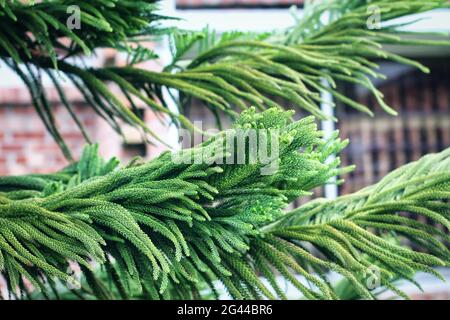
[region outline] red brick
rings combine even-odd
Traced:
[[[3,152],[6,152],[19,151],[23,150],[23,146],[19,145],[9,144],[3,144],[1,148]]]
[[[16,163],[21,164],[27,164],[28,162],[28,157],[24,154],[20,154],[16,156]],[[29,158],[30,157],[33,155],[28,154]]]
[[[43,139],[45,136],[45,132],[43,131],[31,131],[29,132],[15,132],[12,136],[16,139]]]
[[[9,111],[17,115],[26,115],[26,116],[34,114],[36,112],[34,108],[30,106],[11,106],[9,109],[11,110]]]
[[[29,95],[26,89],[0,89],[0,175],[12,174],[53,172],[64,167],[67,163],[63,156],[61,151],[48,132],[32,106],[28,104]],[[121,139],[94,111],[91,107],[80,103],[79,95],[73,89],[68,87],[67,92],[70,98],[75,99],[74,110],[90,135],[93,141],[100,141],[102,153],[107,157],[121,154]],[[85,144],[84,138],[65,108],[59,103],[54,103],[52,107],[58,127],[76,159],[80,157],[82,148]],[[154,115],[148,113],[149,122],[153,121]]]

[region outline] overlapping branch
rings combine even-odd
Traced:
[[[326,117],[319,108],[322,91],[328,91],[338,100],[369,115],[373,113],[368,107],[341,94],[336,88],[336,82],[356,83],[367,88],[386,112],[396,114],[395,109],[384,102],[382,93],[372,83],[373,78],[385,78],[378,71],[378,60],[388,60],[414,66],[428,73],[427,68],[419,63],[386,50],[385,44],[448,46],[447,40],[425,40],[418,34],[408,34],[391,22],[396,18],[449,6],[446,0],[418,1],[327,1],[323,4],[313,4],[295,27],[283,32],[263,35],[234,32],[219,36],[207,29],[201,32],[191,32],[161,28],[158,23],[165,18],[157,15],[155,1],[130,1],[108,0],[76,1],[60,0],[32,4],[4,1],[0,4],[0,13],[4,32],[0,33],[0,56],[24,81],[30,90],[37,111],[67,157],[72,157],[55,125],[45,90],[39,82],[41,71],[48,72],[57,88],[62,86],[61,78],[55,73],[56,69],[70,79],[91,107],[120,133],[120,122],[124,121],[142,129],[146,135],[159,139],[137,116],[136,100],[140,100],[156,112],[164,113],[175,123],[193,129],[191,123],[184,117],[168,107],[167,96],[163,94],[164,88],[180,93],[176,100],[180,113],[194,98],[199,100],[216,115],[220,110],[233,118],[252,105],[263,111],[266,107],[281,107],[286,103],[292,108],[301,109],[322,119]],[[135,63],[157,57],[142,45],[144,40],[169,30],[171,34],[173,46],[173,60],[161,73],[140,69]],[[93,69],[76,63],[74,59],[82,59],[82,55],[102,46],[128,51],[130,66]],[[73,4],[80,4],[82,29],[69,30],[65,25],[67,14],[63,9]],[[378,29],[368,29],[368,21],[373,13],[368,8],[374,6],[379,8],[381,23]],[[73,112],[63,90],[58,90],[61,100],[81,128],[81,122]],[[109,84],[115,84],[124,94],[120,98],[110,89]],[[323,16],[331,12],[331,18],[324,24]],[[330,85],[324,85],[325,79]]]

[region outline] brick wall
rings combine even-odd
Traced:
[[[65,166],[67,162],[59,148],[44,126],[30,102],[29,94],[26,88],[0,88],[0,175],[6,175],[32,173],[43,173],[55,171]],[[123,143],[122,138],[113,131],[104,120],[99,117],[90,107],[82,102],[76,91],[71,88],[66,88],[66,93],[71,101],[73,101],[74,109],[94,142],[100,142],[100,152],[105,157],[117,156],[125,162],[132,158],[137,149]],[[55,92],[49,90],[49,96],[55,116],[58,128],[73,153],[74,157],[78,158],[85,143],[83,136],[65,108],[59,103]],[[152,112],[145,112],[145,119],[149,126],[159,133],[164,132],[161,125]],[[150,158],[160,153],[164,148],[160,146],[145,146],[144,157]]]
[[[48,133],[33,107],[28,90],[17,76],[3,64],[0,61],[0,175],[7,175],[31,173],[43,173],[50,172],[63,168],[67,163],[58,146]],[[91,107],[85,104],[80,93],[71,85],[65,85],[64,91],[68,99],[72,104],[76,113],[88,132],[93,142],[99,142],[101,155],[107,158],[116,156],[124,162],[128,161],[136,155],[140,155],[147,159],[157,156],[167,148],[161,145],[150,145],[136,144],[136,138],[131,145],[124,143],[123,139],[110,128],[106,122],[97,115]],[[55,116],[57,126],[76,159],[79,158],[85,142],[81,133],[65,107],[59,103],[59,97],[50,80],[43,76],[43,85]],[[120,55],[113,49],[98,49],[95,57],[88,58],[88,64],[96,67],[116,65],[123,66],[126,62],[126,56]],[[167,129],[153,112],[144,105],[136,102],[138,106],[145,110],[143,119],[152,130],[162,136],[163,140],[167,140]],[[138,66],[150,70],[159,70],[164,63],[158,60],[153,60],[141,64]],[[124,126],[125,131],[135,137],[135,131]],[[150,48],[156,49],[157,43],[145,43]]]

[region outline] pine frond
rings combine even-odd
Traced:
[[[432,267],[449,264],[448,234],[437,227],[429,226],[400,213],[410,213],[425,216],[449,228],[449,150],[429,156],[395,171],[377,184],[354,194],[331,201],[318,199],[287,214],[283,212],[290,202],[329,182],[331,178],[353,168],[338,168],[340,162],[326,163],[329,155],[337,155],[346,144],[334,136],[325,141],[311,116],[296,122],[290,122],[291,113],[272,108],[260,114],[250,109],[241,115],[232,129],[220,133],[198,146],[174,154],[166,153],[145,164],[134,164],[116,170],[117,160],[105,161],[98,158],[96,146],[87,147],[79,163],[52,175],[0,178],[1,193],[0,201],[3,223],[0,229],[2,259],[10,288],[22,287],[17,275],[29,276],[21,270],[32,267],[33,272],[52,280],[54,275],[65,280],[68,260],[77,261],[82,267],[85,278],[82,288],[74,291],[81,296],[102,298],[187,299],[205,297],[203,291],[217,293],[217,282],[221,282],[232,297],[239,299],[287,298],[279,284],[278,274],[297,287],[300,297],[311,299],[337,299],[346,295],[327,278],[330,270],[341,274],[360,298],[374,298],[378,291],[367,287],[366,273],[373,268],[380,271],[379,288],[388,288],[403,297],[407,297],[392,284],[393,280],[405,279],[413,282],[414,273],[420,270],[440,276]],[[252,161],[251,135],[247,135],[249,129],[276,132],[280,153],[272,171],[263,171],[272,163]],[[238,141],[243,134],[245,160],[239,164],[230,162],[230,154],[237,155],[238,143],[227,149],[226,141]],[[419,252],[392,241],[390,235],[403,237],[428,249],[428,253]],[[10,223],[26,214],[42,215],[45,224],[35,221],[33,225]],[[87,257],[97,257],[103,268],[90,272]],[[48,283],[36,278],[36,285],[48,291]],[[114,287],[108,296],[105,289],[109,282]],[[36,257],[54,262],[45,264]],[[256,145],[265,143],[260,137]]]
[[[88,1],[56,0],[29,4],[16,1],[0,1],[0,27],[0,53],[0,57],[27,85],[37,112],[67,158],[72,156],[58,130],[40,75],[44,70],[55,85],[62,102],[89,142],[88,136],[62,90],[62,77],[67,77],[100,116],[120,133],[120,120],[140,128],[146,134],[159,139],[135,113],[133,99],[139,99],[154,110],[165,114],[178,124],[196,130],[184,116],[168,108],[162,92],[166,88],[180,92],[179,110],[193,97],[215,112],[219,110],[237,119],[234,128],[219,133],[200,145],[174,154],[166,153],[147,163],[133,162],[121,169],[116,159],[106,161],[99,157],[96,144],[86,147],[79,161],[54,174],[0,177],[0,273],[5,275],[10,293],[20,298],[33,296],[26,280],[44,297],[184,299],[218,296],[217,282],[221,283],[235,299],[288,298],[279,285],[279,277],[284,278],[298,290],[299,297],[308,299],[373,298],[382,290],[390,289],[400,297],[408,297],[393,284],[402,278],[415,284],[414,272],[423,271],[440,277],[433,267],[449,265],[449,210],[450,150],[432,155],[398,169],[376,184],[351,195],[332,200],[318,199],[286,214],[284,210],[291,202],[352,168],[339,168],[339,158],[329,164],[328,158],[339,154],[348,142],[339,140],[337,132],[325,141],[312,116],[292,123],[293,112],[281,112],[280,98],[320,119],[326,118],[319,107],[321,91],[327,91],[346,104],[371,115],[371,110],[339,93],[334,86],[339,81],[361,84],[369,89],[387,113],[396,114],[372,83],[372,78],[382,78],[374,59],[390,60],[429,71],[419,63],[389,52],[383,45],[448,45],[447,41],[424,40],[401,30],[401,25],[391,23],[397,18],[448,6],[447,1],[328,1],[312,4],[297,25],[283,33],[257,34],[234,32],[219,36],[207,29],[197,33],[160,28],[158,22],[167,18],[156,15],[156,1],[92,0]],[[157,57],[139,43],[171,31],[173,60],[162,73],[140,69],[134,64]],[[98,47],[108,47],[129,53],[129,66],[96,68],[77,65],[72,58],[93,52]],[[69,5],[80,5],[83,28],[70,30],[65,24]],[[80,289],[71,289],[75,279],[68,274],[73,262],[79,265],[83,276]],[[378,7],[382,25],[370,31],[367,24],[374,6]],[[366,277],[375,267],[379,288],[368,287]],[[108,87],[112,83],[119,87],[132,109]],[[328,277],[330,271],[340,274],[344,279],[335,286]],[[427,250],[421,253],[403,245],[400,238]],[[414,216],[422,216],[441,226],[437,227],[417,221]]]
[[[389,60],[416,67],[425,72],[427,68],[419,63],[391,52],[383,45],[424,45],[449,46],[446,38],[437,41],[425,40],[418,34],[408,35],[396,24],[394,19],[449,6],[445,0],[419,1],[327,1],[322,4],[312,4],[304,18],[286,32],[256,34],[237,31],[219,35],[208,29],[192,33],[162,26],[160,22],[168,18],[157,15],[157,4],[155,0],[137,1],[105,0],[85,1],[59,0],[36,3],[6,2],[0,6],[1,30],[9,30],[0,34],[0,58],[20,76],[29,89],[36,109],[49,131],[61,147],[68,160],[72,157],[55,124],[45,91],[40,82],[40,71],[52,73],[57,69],[61,76],[51,76],[61,100],[83,132],[81,123],[72,112],[63,90],[58,89],[66,77],[79,90],[86,102],[118,132],[122,121],[138,128],[150,141],[161,140],[136,114],[134,99],[139,100],[156,112],[164,114],[174,123],[195,130],[189,120],[168,107],[169,100],[162,92],[166,89],[180,93],[176,102],[180,112],[194,98],[203,102],[206,107],[215,113],[220,111],[235,119],[240,112],[254,105],[261,111],[271,107],[280,107],[286,103],[322,119],[326,118],[319,106],[322,102],[321,93],[326,91],[345,104],[370,115],[374,113],[366,106],[343,95],[335,87],[339,81],[359,84],[369,89],[383,109],[390,114],[396,114],[394,108],[385,104],[382,94],[374,87],[373,78],[385,78],[378,70],[379,64],[373,60]],[[152,51],[144,47],[142,42],[164,34],[172,34],[173,61],[161,72],[153,72],[139,68],[136,64],[156,57]],[[74,58],[81,59],[83,54],[87,54],[102,46],[128,52],[130,65],[123,67],[92,68],[75,63]],[[65,23],[67,19],[66,8],[71,5],[79,5],[83,29],[68,29]],[[368,21],[373,13],[369,9],[374,6],[379,7],[382,24],[379,29],[368,29]],[[108,85],[113,84],[123,92],[123,97],[117,96]],[[323,17],[331,11],[330,18],[325,23]],[[325,79],[331,86],[323,85]]]
[[[249,275],[250,269],[236,260],[229,260],[235,254],[249,251],[248,236],[258,234],[261,227],[271,223],[279,216],[290,201],[329,181],[333,177],[349,169],[338,169],[338,161],[327,165],[325,161],[329,154],[336,154],[347,144],[334,137],[324,141],[312,117],[290,123],[291,113],[270,109],[260,115],[251,109],[243,113],[233,129],[221,133],[199,146],[174,154],[166,153],[146,164],[132,166],[111,172],[117,163],[113,160],[109,162],[99,160],[95,146],[86,148],[79,163],[53,175],[6,178],[2,180],[2,216],[7,217],[1,232],[9,232],[9,220],[15,218],[15,211],[10,218],[3,213],[9,203],[16,205],[31,202],[38,203],[30,211],[37,210],[51,216],[61,216],[73,223],[82,226],[87,234],[83,239],[97,253],[96,243],[106,244],[102,256],[112,256],[115,260],[103,262],[119,274],[120,284],[117,289],[128,297],[146,293],[162,298],[177,297],[191,298],[192,289],[197,287],[199,278],[228,280],[233,270],[241,270],[242,276]],[[279,144],[279,157],[273,159],[277,165],[269,175],[264,169],[272,163],[251,160],[250,134],[238,142],[251,128],[258,133],[273,129],[277,142],[270,140],[273,147]],[[229,157],[241,147],[247,159],[237,164]],[[268,294],[255,275],[249,281]],[[52,234],[56,237],[62,228],[51,221]],[[80,243],[72,249],[89,253]],[[227,149],[225,142],[236,139],[236,143]],[[8,257],[14,252],[2,250],[2,255]],[[67,258],[82,263],[73,255],[67,254]],[[24,193],[20,200],[15,200],[18,192]],[[295,164],[298,171],[287,170]],[[265,143],[260,136],[257,145]],[[26,253],[13,251],[21,257]],[[252,202],[247,201],[250,194]],[[115,272],[108,275],[113,278]],[[200,162],[195,159],[203,157]]]
[[[396,110],[384,102],[383,95],[373,84],[373,79],[384,79],[386,75],[379,73],[379,61],[393,61],[418,68],[424,72],[429,73],[429,69],[417,62],[388,51],[385,45],[425,45],[448,46],[450,42],[441,34],[441,40],[424,40],[420,33],[410,33],[400,30],[403,25],[395,24],[394,19],[449,6],[445,0],[428,1],[425,5],[422,1],[316,1],[306,7],[305,17],[299,19],[297,25],[283,33],[269,34],[259,40],[256,35],[242,34],[230,39],[226,33],[223,39],[216,40],[204,50],[200,50],[196,58],[185,57],[187,66],[177,74],[181,79],[219,96],[214,101],[203,95],[178,88],[183,93],[181,102],[188,101],[184,96],[191,96],[201,100],[214,109],[220,103],[220,109],[232,115],[231,108],[244,109],[249,104],[257,106],[262,109],[266,106],[279,106],[278,98],[321,119],[327,118],[319,108],[321,92],[328,91],[339,101],[369,115],[373,115],[373,111],[366,106],[343,95],[336,88],[336,83],[343,82],[361,85],[369,90],[383,109],[389,114],[396,115]],[[372,16],[379,12],[380,23],[373,28],[369,26]],[[208,37],[205,35],[196,41],[201,45],[201,39]],[[190,47],[195,46],[192,42],[195,38],[191,37]],[[325,79],[331,86],[323,85]]]
[[[307,266],[316,269],[329,269],[343,275],[357,297],[372,298],[374,293],[365,286],[368,272],[375,268],[379,273],[379,284],[376,289],[388,288],[403,297],[407,295],[396,291],[390,282],[394,280],[405,279],[414,283],[413,276],[418,270],[441,277],[432,267],[448,266],[450,254],[448,247],[450,239],[448,233],[450,226],[449,216],[450,148],[440,153],[426,156],[417,161],[397,169],[376,184],[351,195],[343,196],[335,200],[316,199],[282,217],[275,225],[265,232],[265,237],[255,242],[255,251],[264,252],[268,256],[277,255],[291,261],[293,269]],[[421,248],[425,248],[427,253],[413,250],[393,239],[407,240]],[[307,242],[321,253],[321,258],[310,255]],[[417,216],[425,217],[441,227],[434,226],[418,221]],[[327,292],[321,289],[324,296]]]
[[[90,141],[81,123],[75,115],[62,87],[72,82],[90,106],[115,129],[120,133],[119,121],[123,121],[144,130],[148,134],[156,136],[124,103],[113,94],[106,84],[91,74],[86,66],[80,67],[76,59],[84,61],[84,57],[93,54],[97,48],[110,48],[127,53],[130,66],[157,57],[152,50],[140,44],[144,41],[148,41],[149,37],[158,37],[170,31],[161,26],[159,22],[170,18],[156,14],[158,7],[157,0],[128,1],[114,0],[99,0],[87,1],[60,0],[56,1],[25,2],[15,1],[6,1],[0,5],[1,26],[0,37],[0,57],[23,81],[29,90],[34,105],[38,114],[55,140],[60,146],[66,158],[72,161],[72,156],[55,124],[54,117],[45,89],[41,83],[41,74],[45,71],[50,76],[62,103],[66,107],[88,142]],[[79,17],[79,25],[69,26],[70,19]],[[159,106],[152,98],[147,98],[151,101],[150,106]],[[118,86],[123,90],[123,85]]]

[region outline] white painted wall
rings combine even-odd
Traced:
[[[177,17],[183,19],[176,25],[182,28],[193,30],[199,30],[208,25],[219,32],[234,30],[249,31],[259,31],[257,32],[271,31],[275,29],[284,29],[291,26],[295,23],[294,19],[289,9],[200,9],[186,9],[180,10],[175,8],[175,0],[166,0],[161,2],[161,7],[163,14]],[[398,19],[394,22],[402,22],[411,21],[417,19],[424,19],[404,28],[409,31],[434,32],[450,32],[450,10],[446,9],[442,9],[431,12],[417,15],[412,18],[411,17]],[[302,10],[299,9],[297,13],[301,16]]]

